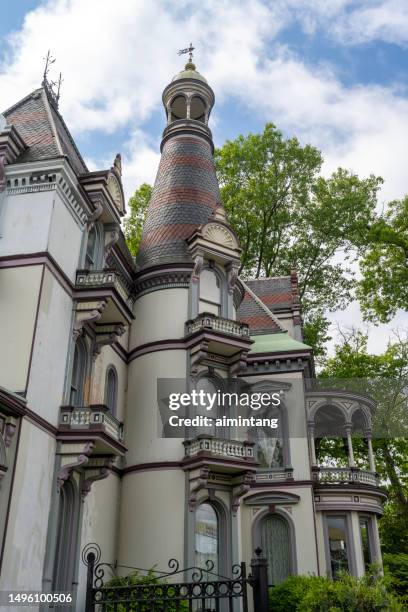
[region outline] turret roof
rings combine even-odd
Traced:
[[[16,163],[27,162],[66,157],[77,175],[86,173],[88,169],[61,115],[44,87],[37,89],[2,113],[9,124],[15,125],[28,147],[17,160]]]

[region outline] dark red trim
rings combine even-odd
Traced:
[[[25,415],[27,410],[26,405],[26,399],[15,394],[9,392],[5,389],[0,387],[0,407],[7,413],[11,415],[16,417],[20,417]]]
[[[128,353],[120,343],[121,342],[116,341],[115,343],[111,345],[111,347],[122,360],[126,363],[128,363]]]
[[[187,348],[186,343],[184,339],[171,339],[165,340],[155,341],[148,343],[136,347],[127,353],[127,359],[128,363],[140,356],[146,354],[153,352],[168,350],[178,350]]]
[[[69,441],[84,440],[91,441],[97,439],[101,440],[116,450],[123,456],[129,449],[121,443],[115,440],[104,432],[102,428],[98,430],[95,425],[95,428],[83,430],[59,430],[56,437],[58,441]]]
[[[48,421],[39,415],[35,412],[28,408],[26,410],[26,419],[39,428],[48,433],[54,437],[58,434],[58,429]]]

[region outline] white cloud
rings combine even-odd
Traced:
[[[408,139],[408,99],[398,85],[383,87],[377,85],[345,86],[334,66],[323,62],[312,65],[277,40],[284,40],[285,27],[297,24],[309,36],[317,36],[321,30],[339,44],[355,44],[377,39],[404,45],[408,37],[408,6],[405,0],[289,0],[262,1],[206,0],[157,1],[131,0],[113,3],[108,0],[49,0],[26,15],[22,28],[9,37],[9,51],[0,67],[0,106],[4,109],[38,86],[41,80],[41,60],[49,47],[57,60],[53,77],[60,68],[64,77],[61,110],[73,133],[88,132],[91,140],[94,129],[112,134],[118,127],[126,127],[130,134],[122,149],[125,187],[128,196],[143,181],[153,182],[159,159],[159,144],[148,139],[146,122],[160,105],[162,89],[183,64],[175,52],[192,40],[195,45],[198,68],[209,80],[219,102],[238,101],[247,112],[255,113],[258,119],[273,121],[282,129],[320,147],[326,159],[325,173],[343,165],[365,176],[373,172],[386,178],[383,197],[387,199],[400,197],[408,191],[406,175],[406,143]],[[214,129],[218,142],[223,139],[222,116],[218,115]],[[112,151],[107,151],[103,165],[110,166]],[[247,131],[244,122],[239,131]]]

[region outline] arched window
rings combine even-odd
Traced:
[[[86,371],[87,361],[87,351],[84,339],[80,338],[76,342],[74,352],[70,393],[70,405],[75,406],[80,406],[83,404],[84,394],[84,388]]]
[[[58,512],[57,535],[56,548],[52,586],[52,591],[72,591],[75,574],[75,566],[78,535],[79,507],[79,498],[76,485],[71,478],[64,483],[58,495],[60,496]]]
[[[268,583],[271,585],[277,584],[285,580],[291,573],[291,556],[290,533],[288,522],[282,517],[277,514],[268,514],[263,520],[261,526],[261,547],[268,561]]]
[[[85,269],[97,269],[99,262],[99,258],[98,256],[100,248],[100,244],[101,240],[100,238],[101,234],[100,229],[96,223],[94,223],[88,233],[87,246],[86,250],[85,263]]]
[[[195,518],[195,565],[200,568],[206,568],[206,562],[209,561],[214,564],[213,573],[219,573],[219,522],[217,513],[212,504],[206,502],[199,505],[196,511]]]
[[[198,96],[194,96],[191,100],[190,109],[190,118],[201,122],[205,124],[205,112],[206,110],[204,101]]]
[[[186,100],[184,96],[179,95],[174,98],[171,104],[171,120],[185,119],[187,116],[187,105]]]
[[[116,415],[117,396],[118,380],[116,371],[113,366],[109,366],[106,373],[105,398],[105,403],[108,408],[113,415]]]
[[[221,285],[219,277],[213,270],[206,268],[200,273],[200,287],[199,310],[200,313],[205,312],[213,313],[220,317],[221,313]]]

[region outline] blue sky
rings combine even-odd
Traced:
[[[384,176],[385,182],[380,200],[384,201],[401,197],[408,192],[406,164],[408,148],[408,3],[404,0],[185,0],[129,0],[113,3],[108,0],[3,0],[0,24],[0,109],[4,109],[40,85],[44,57],[49,47],[56,58],[51,77],[55,79],[61,69],[64,79],[60,108],[90,168],[108,167],[118,151],[122,151],[125,189],[128,196],[143,181],[153,182],[159,158],[160,135],[165,124],[160,92],[183,64],[176,51],[192,41],[196,47],[195,60],[199,71],[205,75],[215,91],[216,101],[211,125],[217,146],[241,133],[261,130],[266,121],[273,121],[288,136],[297,135],[302,143],[310,142],[322,150],[325,161],[323,172],[328,174],[340,165],[366,176],[372,173]],[[373,343],[383,346],[389,330],[389,326],[375,332]],[[358,309],[355,304],[343,319],[359,321]]]

